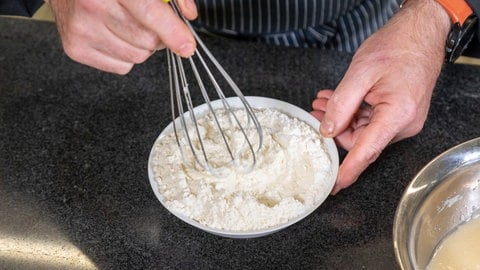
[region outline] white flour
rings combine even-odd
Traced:
[[[206,226],[213,228],[236,231],[259,230],[282,224],[310,210],[321,200],[326,188],[325,179],[331,175],[331,162],[322,139],[317,131],[304,122],[273,109],[256,110],[256,115],[263,129],[263,146],[257,155],[257,163],[253,170],[247,173],[239,169],[234,169],[225,177],[216,177],[205,171],[186,166],[178,148],[173,132],[167,135],[154,146],[153,165],[154,176],[159,186],[159,191],[164,197],[163,203],[172,211],[188,216]],[[212,132],[211,121],[203,117],[198,119],[204,138],[205,147],[215,160],[223,160],[226,154],[218,133]],[[232,136],[236,138],[234,145],[240,145],[243,137],[237,129]],[[218,112],[221,122],[225,122],[228,117]],[[254,146],[259,141],[254,140]],[[190,154],[186,159],[191,159]]]

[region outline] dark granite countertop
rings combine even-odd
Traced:
[[[388,147],[353,186],[326,201],[319,209],[302,221],[273,235],[247,240],[221,238],[199,230],[179,220],[163,208],[152,192],[147,175],[147,160],[152,144],[160,132],[170,121],[167,72],[164,52],[160,52],[125,76],[104,73],[73,62],[62,51],[55,27],[52,23],[0,18],[0,268],[5,269],[79,269],[96,267],[102,269],[397,269],[392,241],[392,227],[396,206],[406,186],[419,170],[436,156],[451,147],[480,135],[480,67],[457,65],[445,66],[437,85],[425,129],[418,135]],[[207,44],[236,81],[246,95],[259,95],[282,99],[310,111],[311,101],[319,88],[334,88],[348,65],[351,55],[311,49],[274,48],[262,45],[228,40],[206,38]]]

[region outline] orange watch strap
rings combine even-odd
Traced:
[[[469,5],[465,0],[434,0],[437,2],[445,9],[451,19],[452,23],[459,23],[461,26],[469,16],[473,14],[473,11]],[[402,8],[408,0],[404,0],[400,5],[400,8]]]
[[[463,24],[467,18],[473,14],[473,10],[471,8],[465,0],[436,0],[447,12],[451,19],[453,23],[459,23],[460,25],[464,25]]]

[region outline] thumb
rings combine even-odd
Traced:
[[[369,72],[359,68],[353,61],[352,63],[339,84],[329,99],[327,103],[326,109],[320,129],[321,134],[326,137],[335,137],[347,128],[353,117],[359,108],[368,92],[373,84],[373,78],[375,77],[369,75]],[[375,72],[370,72],[372,75]]]

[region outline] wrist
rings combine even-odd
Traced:
[[[420,5],[420,2],[426,6],[430,5],[432,17],[436,17],[430,19],[435,23],[440,23],[442,29],[444,29],[445,15],[449,16],[448,17],[449,24],[445,47],[445,60],[448,62],[454,62],[463,52],[467,47],[472,39],[476,30],[477,30],[478,21],[469,2],[477,3],[480,8],[480,1],[454,0],[413,0],[411,1],[404,1],[401,6],[412,8],[415,4]]]
[[[396,25],[397,32],[401,32],[405,40],[410,40],[410,43],[414,43],[417,48],[416,52],[423,51],[424,53],[429,52],[423,56],[428,57],[433,57],[443,60],[445,55],[445,42],[452,26],[452,23],[447,13],[439,3],[435,0],[411,0],[407,1],[404,1],[400,10],[393,19],[393,24]]]
[[[431,23],[433,22],[446,37],[452,26],[452,21],[448,12],[438,1],[434,0],[404,0],[400,6],[401,10],[405,10],[416,13],[420,16],[424,17]]]

